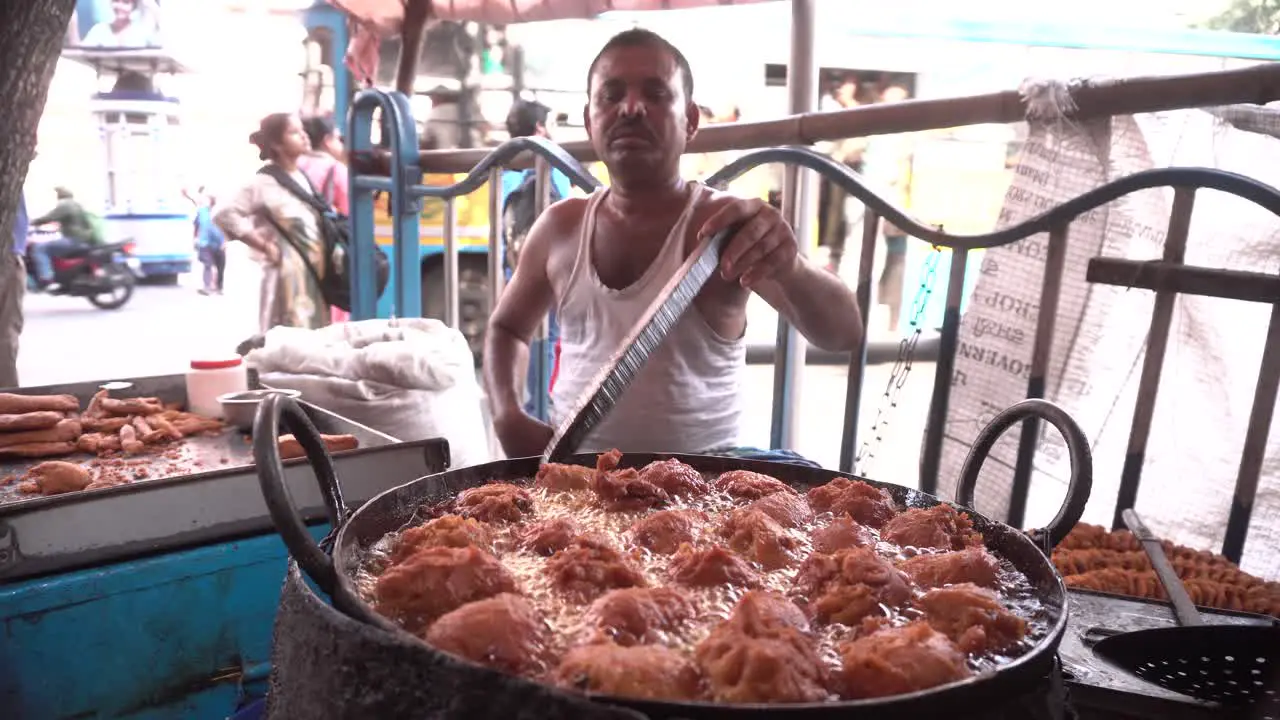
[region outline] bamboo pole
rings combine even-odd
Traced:
[[[990,94],[931,100],[911,100],[822,113],[805,113],[768,121],[712,125],[700,131],[687,150],[691,153],[730,151],[782,145],[811,144],[820,141],[985,124],[1019,122],[1025,119],[1026,105],[1018,90]],[[1236,70],[1197,74],[1131,78],[1103,84],[1083,84],[1071,92],[1077,110],[1070,116],[1079,119],[1236,104],[1262,104],[1280,100],[1280,63],[1267,63]],[[419,156],[423,170],[430,173],[467,173],[489,153],[487,149],[423,151]],[[385,175],[389,166],[385,153],[352,160],[360,173]],[[565,150],[584,163],[598,160],[587,141],[564,143]],[[532,159],[523,156],[513,167],[532,167]]]

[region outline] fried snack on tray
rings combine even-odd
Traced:
[[[1191,578],[1181,581],[1196,605],[1227,610],[1250,612],[1280,617],[1280,583],[1267,583],[1246,587],[1206,579]],[[1102,569],[1065,577],[1065,582],[1069,588],[1099,591],[1153,600],[1167,600],[1166,594],[1154,572],[1117,569]]]
[[[53,495],[84,490],[93,480],[87,468],[77,464],[59,461],[47,461],[33,467],[25,474],[26,482],[19,486],[20,491],[31,494]]]
[[[344,452],[359,448],[359,440],[354,436],[349,434],[335,435],[321,434],[321,438],[327,450],[331,453]],[[281,460],[287,460],[305,457],[305,452],[301,445],[291,433],[278,437],[278,444]]]
[[[6,433],[0,434],[0,448],[31,443],[44,443],[75,442],[81,434],[82,430],[80,422],[75,419],[64,419],[57,422],[54,426],[43,429]]]
[[[76,442],[63,441],[61,442],[33,442],[0,447],[0,457],[6,456],[10,457],[33,458],[51,457],[72,454],[76,449]]]
[[[1053,561],[1069,587],[1151,599],[1164,599],[1164,591],[1151,571],[1149,559],[1136,538],[1126,530],[1110,531],[1101,526],[1080,523],[1074,528],[1052,554]],[[1280,617],[1280,583],[1267,581],[1244,572],[1222,555],[1161,541],[1165,554],[1195,602],[1204,607],[1251,612]]]
[[[48,395],[40,396],[9,393],[0,393],[0,415],[18,415],[43,411],[52,411],[60,413],[74,413],[80,411],[80,404],[78,399],[71,395]]]
[[[641,467],[615,450],[597,455],[595,468],[542,464],[536,478],[501,478],[420,507],[412,526],[391,532],[369,552],[354,580],[359,592],[377,611],[437,649],[488,667],[573,691],[636,698],[731,703],[795,704],[886,696],[923,689],[970,676],[971,668],[1005,665],[1042,641],[1050,624],[1028,622],[1043,613],[1028,578],[990,553],[967,516],[945,505],[899,512],[887,491],[842,477],[805,494],[771,476],[746,470],[707,475],[678,460],[658,460]]]
[[[0,414],[0,433],[10,433],[24,431],[47,429],[55,426],[65,418],[64,413],[46,410],[17,414]]]

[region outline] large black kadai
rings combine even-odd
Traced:
[[[1006,559],[1029,579],[1050,629],[1027,653],[997,670],[924,691],[881,699],[798,705],[728,705],[699,702],[659,702],[574,694],[488,669],[440,652],[380,616],[356,592],[353,579],[361,553],[388,533],[404,527],[419,507],[451,498],[465,489],[494,481],[526,479],[537,473],[540,457],[513,459],[453,470],[415,480],[380,495],[353,512],[346,508],[333,466],[315,429],[288,398],[271,398],[260,408],[255,449],[264,497],[293,557],[276,626],[268,717],[273,719],[406,718],[439,720],[677,720],[761,718],[827,718],[843,720],[903,720],[919,718],[1002,720],[1058,720],[1068,717],[1056,653],[1067,623],[1065,586],[1046,554],[1079,520],[1091,487],[1092,465],[1088,442],[1077,425],[1062,409],[1041,400],[1026,400],[1001,413],[982,431],[963,468],[956,496],[970,499],[982,465],[996,440],[1008,429],[1027,417],[1039,416],[1056,426],[1066,438],[1073,467],[1067,499],[1049,527],[1030,534],[991,520],[959,504],[985,538],[987,549]],[[291,431],[301,442],[320,483],[335,532],[320,546],[310,539],[280,483],[280,460],[274,437]],[[708,474],[740,469],[769,474],[803,491],[845,474],[799,466],[717,457],[630,453],[622,458],[626,468],[673,456]],[[903,507],[930,507],[944,501],[902,486],[866,481],[887,490]],[[574,455],[567,462],[593,466],[595,455]],[[325,603],[306,578],[333,601]]]

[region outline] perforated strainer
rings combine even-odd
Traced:
[[[1179,626],[1142,630],[1114,635],[1101,640],[1092,648],[1099,657],[1147,681],[1171,691],[1203,701],[1214,702],[1243,711],[1242,717],[1252,720],[1280,720],[1280,626],[1213,625],[1204,623],[1158,541],[1132,510],[1124,510],[1123,520],[1142,545],[1173,606]]]

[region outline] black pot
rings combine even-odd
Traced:
[[[958,509],[970,516],[992,552],[1008,560],[1030,580],[1051,629],[1031,650],[999,670],[924,691],[884,699],[788,705],[725,705],[709,703],[644,701],[610,697],[584,697],[488,669],[438,651],[378,614],[358,596],[352,581],[359,551],[406,525],[417,509],[486,482],[530,477],[538,470],[539,458],[513,459],[453,470],[414,480],[377,496],[353,513],[346,510],[330,457],[311,422],[291,399],[273,395],[261,404],[255,430],[255,457],[266,503],[296,563],[333,602],[332,608],[307,589],[297,569],[291,566],[276,627],[269,718],[420,718],[461,719],[561,718],[651,720],[760,717],[887,718],[958,717],[976,708],[998,708],[1040,686],[1055,672],[1057,647],[1066,628],[1067,592],[1047,553],[1081,517],[1091,488],[1092,466],[1088,441],[1078,426],[1061,408],[1041,400],[1026,400],[997,415],[982,432],[964,465],[957,489]],[[1058,427],[1067,441],[1072,469],[1067,499],[1047,528],[1027,534],[967,509],[983,462],[998,438],[1017,422],[1035,415]],[[303,446],[319,480],[335,532],[319,546],[312,540],[288,498],[277,443],[283,425]],[[672,456],[702,471],[754,470],[806,489],[846,474],[794,465],[717,457],[630,453],[621,465],[636,467]],[[904,507],[929,507],[943,501],[909,488],[863,480],[886,490]],[[593,466],[595,455],[581,455],[570,462]]]

